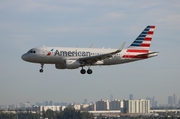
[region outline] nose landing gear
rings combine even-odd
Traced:
[[[43,71],[44,64],[41,64],[41,69],[39,71],[41,74]]]

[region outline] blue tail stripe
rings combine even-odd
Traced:
[[[138,39],[137,37],[135,41],[143,41],[144,39],[145,38],[138,37]]]
[[[138,42],[137,40],[132,43],[140,43],[140,45],[143,41],[144,40],[139,40]]]
[[[149,29],[144,29],[144,31],[149,31]]]
[[[134,43],[130,46],[141,46],[141,44],[134,44]]]
[[[141,34],[147,35],[148,33],[148,31],[143,31]]]
[[[145,37],[146,35],[141,34],[137,37]]]

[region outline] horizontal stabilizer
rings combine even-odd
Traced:
[[[149,52],[151,53],[141,54],[137,55],[136,58],[143,58],[151,56],[157,56],[158,54],[158,52]]]

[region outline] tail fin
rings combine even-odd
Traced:
[[[128,49],[132,49],[130,48],[135,49],[144,49],[149,50],[152,39],[153,34],[154,32],[155,26],[147,26],[142,32],[135,40],[129,47]]]
[[[126,52],[124,56],[122,57],[127,58],[127,57],[130,58],[135,58],[138,54],[142,54],[149,53],[150,43],[151,45],[152,37],[154,32],[155,26],[147,26],[142,32],[129,47],[128,47]]]

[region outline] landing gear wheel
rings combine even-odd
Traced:
[[[43,71],[43,69],[42,69],[39,70],[41,74]]]
[[[85,74],[86,72],[86,70],[85,69],[81,69],[80,72],[81,74]]]
[[[39,70],[41,74],[43,71],[44,64],[41,64],[41,69]]]
[[[92,74],[93,71],[90,69],[88,69],[87,72],[88,74]]]

